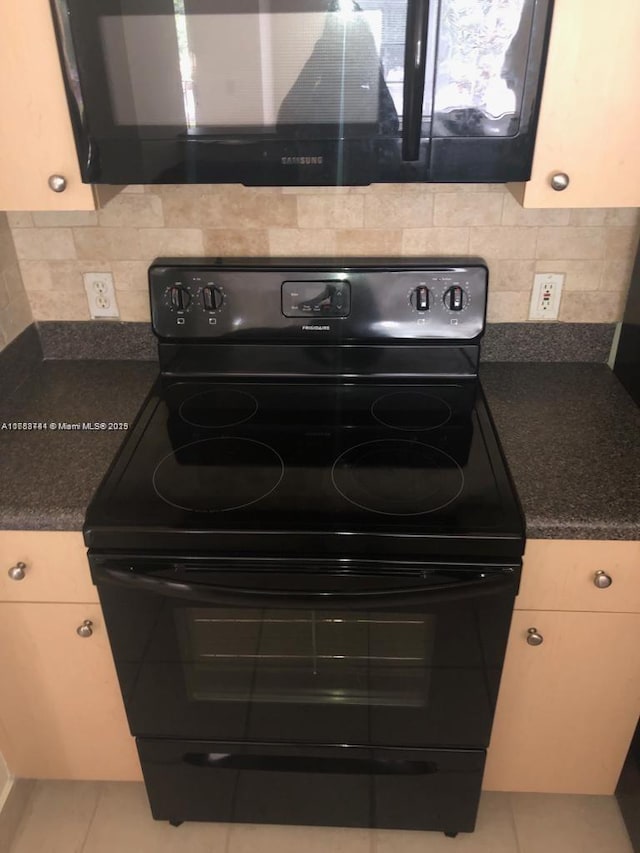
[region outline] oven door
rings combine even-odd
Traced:
[[[528,178],[549,0],[438,0],[112,0],[52,0],[60,51],[80,155],[83,180],[98,183],[242,183],[252,185],[366,184],[385,181],[467,180],[502,181]]]
[[[131,563],[122,559],[90,556],[132,733],[140,737],[279,743],[484,747],[488,743],[519,572],[510,566],[423,566],[409,571],[388,565],[371,571],[339,571],[336,564],[272,568],[244,564],[213,567],[196,561]]]

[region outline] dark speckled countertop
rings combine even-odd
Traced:
[[[43,423],[132,422],[159,369],[153,362],[117,361],[44,361],[37,365],[15,391],[0,401],[0,529],[80,530],[89,501],[126,433],[122,431],[35,430],[26,432],[2,430],[2,423],[29,422]]]
[[[640,412],[609,369],[601,363],[505,363],[483,363],[480,377],[525,511],[528,538],[640,539]],[[123,437],[125,432],[61,431],[10,432],[0,431],[0,529],[81,529],[86,506]],[[5,395],[0,405],[0,422],[131,422],[158,372],[156,362],[80,361],[41,361],[11,394]]]
[[[586,363],[527,364],[521,363],[488,363],[481,366],[481,379],[525,513],[528,538],[579,539],[640,539],[640,410],[606,365]]]

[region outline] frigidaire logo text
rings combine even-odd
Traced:
[[[303,330],[326,331],[330,331],[331,326],[327,325],[303,325],[302,328]]]
[[[323,156],[282,156],[280,162],[284,165],[323,165]]]

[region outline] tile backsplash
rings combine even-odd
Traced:
[[[13,340],[19,333],[31,323],[32,317],[30,305],[23,286],[10,228],[5,214],[0,213],[0,350]]]
[[[340,188],[245,188],[237,185],[128,187],[98,212],[44,213],[9,213],[9,220],[24,285],[36,320],[89,320],[81,273],[110,270],[114,277],[121,319],[133,321],[149,319],[146,269],[156,256],[400,256],[479,255],[487,260],[490,271],[489,321],[494,322],[526,321],[535,272],[560,272],[566,275],[559,320],[569,322],[614,322],[621,318],[637,243],[640,212],[636,209],[522,210],[503,185],[411,184]]]

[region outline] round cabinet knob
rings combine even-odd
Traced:
[[[26,574],[26,564],[23,562],[18,562],[15,566],[11,567],[8,571],[9,578],[15,581],[19,581],[24,579]]]
[[[613,581],[611,577],[604,570],[599,570],[595,572],[593,583],[596,587],[600,589],[605,589],[611,586]]]
[[[462,287],[456,285],[449,288],[444,295],[444,301],[446,308],[452,311],[459,311],[463,310],[467,303],[467,295]]]
[[[92,628],[93,624],[91,620],[84,620],[84,622],[76,629],[76,633],[82,638],[88,638],[92,636],[93,632]]]
[[[528,628],[526,640],[528,644],[534,646],[538,646],[542,644],[544,640],[543,636],[539,633],[535,627]]]
[[[64,192],[67,186],[67,182],[65,177],[61,175],[51,175],[48,180],[48,184],[51,190],[57,193]]]
[[[569,186],[570,180],[569,176],[565,173],[556,173],[552,175],[550,180],[551,186],[555,191],[563,191]]]

